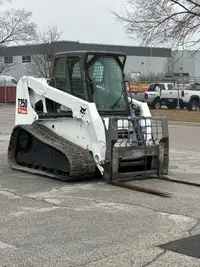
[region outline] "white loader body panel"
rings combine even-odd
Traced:
[[[104,164],[106,152],[106,134],[104,124],[101,117],[98,112],[95,103],[90,103],[53,87],[48,85],[46,81],[42,79],[39,79],[27,76],[23,76],[19,81],[17,85],[16,106],[15,125],[24,124],[30,125],[35,121],[39,121],[39,123],[44,125],[60,136],[79,146],[92,152],[94,160],[101,173],[103,173],[103,169],[101,165]],[[63,118],[40,119],[35,109],[35,103],[40,100],[42,100],[45,114],[47,111],[45,98],[47,98],[54,101],[68,108],[72,111],[72,118],[69,117]],[[151,114],[147,104],[134,100],[129,99],[129,102],[139,106],[142,116],[147,117],[151,117]],[[107,129],[109,118],[104,118]],[[122,121],[118,120],[118,124],[119,130],[121,125]],[[141,126],[145,126],[143,121],[141,119]],[[129,126],[127,117],[127,130]],[[150,131],[150,127],[148,127],[148,131]],[[151,132],[148,132],[150,137]]]

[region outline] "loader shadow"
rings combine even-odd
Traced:
[[[121,181],[117,181],[117,179],[113,181],[111,180],[108,181],[104,180],[102,176],[97,174],[92,177],[75,177],[73,178],[60,175],[56,176],[50,176],[46,174],[42,173],[38,174],[35,174],[26,170],[19,170],[15,169],[15,171],[32,175],[36,175],[36,177],[42,177],[52,181],[58,182],[63,184],[64,185],[73,185],[71,186],[78,184],[80,187],[80,185],[91,184],[96,184],[103,183],[108,185],[109,186],[115,186],[119,188],[132,190],[133,191],[137,191],[143,193],[151,194],[156,195],[162,197],[167,197],[167,198],[172,196],[172,194],[168,192],[157,190],[159,189],[152,188],[152,186],[139,185],[135,182],[138,182],[142,180],[147,180],[158,179],[155,177],[143,177],[145,178],[138,177],[134,179],[131,180],[129,179]]]
[[[77,179],[73,181],[63,181],[63,183],[68,184],[83,184],[83,185],[87,183],[87,184],[91,183],[92,184],[100,183],[101,182],[105,182],[102,178],[98,177],[93,178],[89,177],[90,178],[84,178],[84,180],[82,179]]]
[[[132,179],[125,179],[121,181],[114,180],[113,182],[112,180],[108,181],[104,180],[102,176],[99,175],[92,177],[79,178],[74,179],[70,180],[69,181],[65,180],[62,181],[62,178],[55,178],[53,177],[49,179],[56,180],[62,182],[66,184],[79,184],[92,183],[94,184],[102,182],[103,183],[110,185],[114,185],[114,184],[119,182],[121,184],[128,184],[130,185],[138,182],[152,180],[157,180],[157,177],[153,176],[154,177],[135,178],[131,180]]]

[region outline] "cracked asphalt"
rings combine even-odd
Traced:
[[[163,198],[156,196],[108,185],[100,181],[96,181],[84,183],[68,184],[12,170],[7,167],[6,152],[10,133],[12,129],[14,120],[14,106],[0,105],[0,267],[40,267],[79,267],[97,267],[143,267],[147,266],[154,267],[168,267],[172,266],[191,267],[200,266],[200,259],[195,258],[162,249],[157,246],[165,243],[200,233],[200,188],[196,187],[153,179],[151,180],[137,182],[137,184],[144,185],[172,193],[172,198]],[[194,125],[188,125],[169,123],[170,139],[170,170],[169,177],[200,183],[200,126]]]

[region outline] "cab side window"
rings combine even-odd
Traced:
[[[55,65],[55,69],[54,73],[55,79],[55,87],[67,93],[70,93],[71,95],[71,89],[69,81],[68,73],[67,71],[66,58],[63,57],[63,58],[58,59]]]
[[[172,90],[173,89],[173,85],[171,84],[167,84],[167,86],[168,90]]]
[[[164,84],[159,84],[160,91],[161,90],[165,90],[165,88]]]
[[[67,61],[69,76],[71,86],[72,94],[77,97],[85,100],[85,96],[82,79],[81,67],[80,58],[78,57],[74,57],[70,58],[71,57],[67,58]]]

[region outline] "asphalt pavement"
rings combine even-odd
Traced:
[[[200,208],[198,204],[200,200],[200,188],[155,179],[137,182],[137,184],[148,186],[172,193],[172,198],[165,198],[112,186],[100,181],[82,183],[68,184],[49,179],[11,170],[7,165],[6,154],[10,133],[14,124],[14,106],[0,105],[0,267],[66,267],[71,266],[98,267],[149,267],[200,267],[199,255],[193,249],[193,253],[188,253],[193,247],[187,237],[195,238],[194,244],[198,247],[200,243]],[[170,141],[170,168],[169,177],[179,180],[192,181],[200,184],[200,127],[196,125],[188,125],[169,123]],[[164,244],[181,239],[182,245],[178,245]]]

